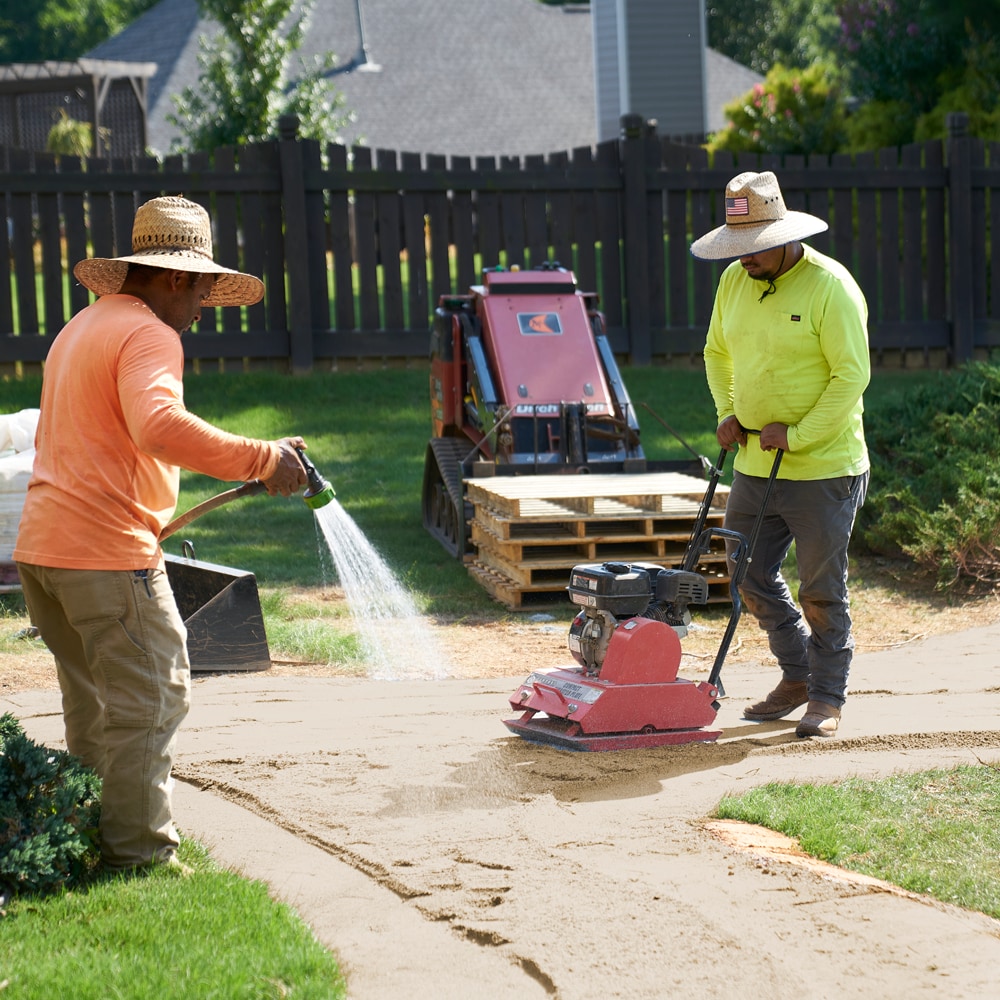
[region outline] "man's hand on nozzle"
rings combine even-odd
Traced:
[[[307,485],[307,477],[305,469],[295,449],[306,447],[304,440],[300,437],[283,438],[277,442],[280,453],[279,463],[274,475],[263,481],[269,495],[289,496]]]
[[[747,446],[747,433],[734,414],[724,420],[717,428],[717,443],[728,451],[733,451],[738,446]]]

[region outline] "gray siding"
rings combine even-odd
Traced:
[[[600,38],[595,38],[595,57],[599,139],[604,140],[618,134],[617,119],[623,113],[637,113],[648,119],[656,119],[659,133],[665,135],[700,135],[706,132],[706,84],[705,53],[706,37],[703,0],[591,0],[595,31],[614,35],[614,46]],[[617,114],[610,109],[617,100]]]
[[[617,137],[619,132],[619,120],[621,113],[621,99],[619,91],[619,73],[617,13],[618,0],[592,0],[591,5],[597,121],[597,138],[599,142]]]

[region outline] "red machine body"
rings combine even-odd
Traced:
[[[569,272],[530,271],[526,272],[488,272],[478,307],[484,330],[483,345],[494,373],[497,398],[513,405],[513,417],[558,416],[560,403],[569,401],[582,403],[590,414],[614,415],[615,407],[597,349],[584,296],[577,294],[574,278]]]
[[[591,676],[583,667],[532,673],[509,699],[512,707],[523,712],[519,718],[504,721],[509,730],[526,739],[568,749],[597,751],[651,747],[717,739],[721,732],[704,729],[716,720],[718,688],[706,682],[697,683],[677,677],[681,654],[680,641],[674,629],[663,622],[634,617],[615,629],[598,676]]]
[[[430,391],[433,435],[426,454],[423,493],[424,525],[452,554],[464,559],[470,544],[463,481],[478,474],[500,475],[648,471],[639,439],[639,425],[619,371],[594,294],[579,291],[574,274],[554,263],[531,270],[485,270],[482,284],[472,286],[466,295],[441,295],[432,327]],[[674,463],[679,469],[691,463]]]

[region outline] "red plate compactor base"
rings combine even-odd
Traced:
[[[676,631],[664,622],[635,617],[614,630],[599,676],[591,676],[582,668],[566,668],[544,673],[532,673],[510,699],[511,707],[524,710],[520,718],[504,721],[510,730],[525,739],[573,750],[598,751],[655,747],[697,741],[715,741],[721,732],[703,729],[713,723],[717,713],[719,688],[707,682],[696,683],[676,677],[682,649]],[[574,574],[592,568],[577,567]]]
[[[725,458],[723,449],[712,473],[681,569],[667,569],[655,564],[614,562],[582,564],[572,569],[568,591],[571,601],[581,608],[570,627],[569,648],[579,666],[530,674],[508,701],[522,715],[504,722],[509,730],[527,740],[576,751],[604,751],[715,741],[722,732],[705,728],[714,723],[722,696],[721,669],[743,608],[738,589],[746,572],[783,452],[778,449],[762,503],[749,537],[726,528],[703,528]],[[689,606],[708,602],[708,582],[694,570],[701,554],[708,551],[712,536],[720,536],[732,542],[730,592],[732,612],[707,682],[697,683],[677,677],[683,637],[691,620]]]

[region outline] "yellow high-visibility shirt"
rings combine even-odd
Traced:
[[[774,421],[788,426],[788,447],[779,470],[779,479],[812,480],[858,475],[870,467],[863,429],[863,393],[871,379],[867,329],[867,306],[860,288],[843,265],[804,244],[804,257],[774,281],[774,291],[760,299],[769,284],[749,277],[737,259],[725,269],[720,279],[704,352],[707,379],[720,422],[734,414],[745,429],[757,430]],[[769,476],[775,453],[761,451],[758,435],[750,435],[747,447],[739,449],[733,468],[747,475]]]

